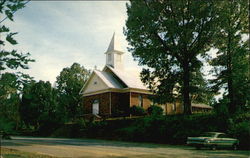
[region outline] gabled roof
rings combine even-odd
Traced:
[[[84,94],[84,92],[87,86],[90,82],[90,81],[93,77],[93,75],[97,75],[105,84],[109,89],[128,89],[126,88],[133,89],[137,89],[145,91],[149,91],[149,89],[144,85],[140,79],[139,74],[137,75],[130,74],[129,72],[124,71],[120,71],[111,67],[106,65],[103,70],[103,71],[98,70],[94,70],[91,75],[90,77],[83,87],[80,92],[80,94]]]
[[[113,77],[111,73],[110,75],[110,73],[98,70],[93,70],[93,71],[89,78],[80,91],[80,94],[83,94],[88,85],[92,79],[94,75],[98,76],[104,83],[107,87],[108,88],[113,88],[120,89],[124,88],[123,84],[122,84]]]
[[[111,70],[121,81],[125,83],[128,88],[133,88],[145,90],[149,90],[142,82],[139,76],[139,74],[135,75],[133,75],[133,74],[123,70],[121,72],[119,69],[115,69],[110,66],[106,65],[103,70],[103,71],[107,71],[107,69]]]
[[[93,72],[100,77],[109,88],[116,88],[121,89],[119,88],[124,88],[122,84],[113,77],[112,76],[110,73],[102,71],[96,70],[93,71]]]

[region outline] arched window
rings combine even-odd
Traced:
[[[97,114],[99,114],[99,102],[96,98],[93,102],[92,107],[92,113],[96,115]]]
[[[140,94],[138,97],[139,101],[139,106],[142,107],[143,107],[143,98]]]
[[[175,111],[176,111],[176,105],[175,101],[172,105],[172,110]]]

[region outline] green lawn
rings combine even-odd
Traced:
[[[4,158],[57,158],[53,156],[51,156],[38,154],[26,152],[21,151],[13,149],[1,148],[1,154],[3,155],[0,155]]]

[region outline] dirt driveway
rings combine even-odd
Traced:
[[[143,143],[134,143],[115,141],[111,141],[88,139],[76,139],[54,138],[46,138],[24,137],[12,137],[12,140],[2,140],[2,146],[6,148],[16,149],[23,151],[36,153],[43,154],[60,157],[88,157],[92,158],[97,157],[107,157],[105,158],[114,157],[124,157],[149,158],[161,158],[165,157],[174,158],[203,158],[207,157],[216,158],[249,158],[250,151],[241,151],[219,150],[214,151],[208,150],[197,150],[191,147],[183,146],[161,145],[157,144]]]

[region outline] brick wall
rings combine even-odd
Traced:
[[[124,93],[112,92],[111,95],[112,112],[112,114],[120,112],[127,114],[129,111],[128,112],[129,108],[129,95],[130,97],[129,93]]]
[[[139,104],[139,96],[141,95],[143,101],[142,103],[142,107],[146,110],[152,103],[148,98],[149,95],[146,94],[134,93],[132,91],[131,96],[131,102],[130,106],[136,105],[137,107]]]
[[[177,102],[173,103],[167,103],[166,106],[166,114],[171,114],[169,115],[174,114],[182,114],[183,112],[183,107],[181,103],[180,102]]]
[[[106,92],[108,93],[96,94],[98,95],[87,96],[83,97],[83,101],[84,111],[85,114],[89,114],[92,113],[92,105],[95,99],[96,101],[96,98],[99,102],[99,114],[110,114],[110,101],[109,103],[110,97],[110,92]]]
[[[101,115],[105,115],[110,114],[110,105],[111,107],[111,113],[113,114],[117,112],[123,112],[126,114],[130,113],[129,112],[129,107],[134,105],[138,105],[139,103],[139,95],[143,96],[142,97],[143,103],[143,107],[145,110],[151,105],[151,101],[148,99],[148,95],[144,94],[136,93],[131,93],[130,95],[130,92],[124,93],[112,92],[108,92],[106,93],[98,94],[90,96],[87,96],[83,97],[84,114],[91,114],[92,112],[92,105],[95,99],[99,101],[99,114]],[[110,103],[110,98],[111,100],[111,106]],[[131,99],[130,97],[131,95]]]

